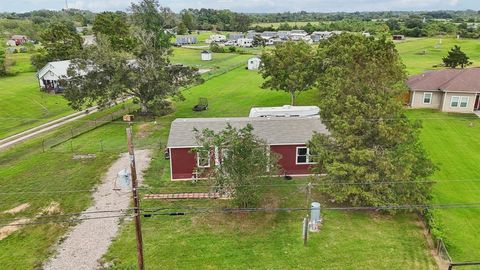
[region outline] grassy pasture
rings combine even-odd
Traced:
[[[0,127],[0,138],[6,137],[25,130],[67,114],[73,112],[68,106],[66,100],[60,95],[54,95],[43,92],[39,90],[38,82],[35,73],[29,72],[24,73],[20,73],[14,76],[6,77],[0,79],[0,106],[3,110],[0,110],[0,117],[2,124]]]
[[[412,110],[407,113],[412,118],[424,118],[421,139],[428,153],[439,169],[433,178],[439,182],[434,186],[433,203],[438,204],[473,203],[480,203],[480,171],[479,167],[480,161],[480,119],[474,115],[468,115],[445,113],[427,110]],[[455,261],[474,261],[480,258],[480,212],[480,208],[468,208],[466,209],[435,209],[433,213],[437,224],[440,228],[442,236],[446,242],[450,254]]]
[[[408,38],[404,41],[396,43],[396,46],[404,64],[406,65],[408,73],[411,75],[420,73],[426,70],[438,69],[442,64],[442,57],[446,56],[448,51],[455,45],[459,45],[464,52],[470,57],[470,61],[472,61],[474,66],[480,66],[480,40],[468,39],[461,39],[459,40],[451,38]],[[438,67],[433,67],[437,65]]]

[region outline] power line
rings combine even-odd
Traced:
[[[111,213],[125,213],[134,210],[129,208],[129,209],[108,210],[89,211],[79,212],[69,213],[59,214],[44,216],[38,216],[34,218],[36,219],[53,219],[61,217],[68,217],[80,215],[85,215]],[[24,219],[26,217],[19,217],[15,218],[1,218],[0,221],[11,221]]]
[[[312,186],[322,187],[332,185],[374,185],[405,184],[417,184],[415,183],[424,184],[436,184],[459,183],[480,183],[480,178],[475,179],[432,180],[406,181],[394,181],[372,182],[367,183],[363,182],[356,182],[352,183],[348,182],[333,182],[311,183]],[[16,191],[6,192],[0,192],[0,195],[30,194],[51,194],[72,193],[95,192],[95,188],[91,189],[69,190],[54,190],[40,191],[24,189],[17,189]],[[144,192],[153,192],[160,189],[179,189],[202,188],[223,188],[219,185],[192,184],[191,186],[170,186],[166,185],[153,187],[139,187],[138,190]],[[239,185],[235,187],[243,187],[247,186],[254,187],[298,187],[307,186],[309,183],[290,183],[288,184],[263,184],[243,185]]]
[[[6,223],[0,224],[0,226],[15,226],[34,225],[48,224],[67,223],[72,223],[85,220],[105,219],[110,218],[126,217],[129,215],[113,215],[109,216],[91,217],[82,218],[79,218],[67,220],[57,220],[53,221],[37,222],[16,223],[10,223],[12,224]]]

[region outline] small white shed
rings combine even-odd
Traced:
[[[212,53],[209,51],[205,51],[207,50],[201,52],[201,60],[204,61],[208,61],[212,60]]]
[[[248,58],[247,64],[248,70],[258,70],[260,66],[261,62],[261,59],[258,57],[253,57],[249,59]]]

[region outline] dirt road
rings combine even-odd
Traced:
[[[102,182],[97,188],[93,195],[94,199],[94,203],[91,207],[84,211],[83,217],[92,217],[117,216],[112,218],[92,219],[84,220],[73,228],[67,235],[65,239],[56,247],[57,254],[46,263],[44,269],[49,270],[67,269],[74,270],[86,270],[97,269],[101,267],[98,262],[107,251],[110,244],[113,239],[118,233],[121,216],[118,212],[112,213],[105,212],[93,214],[91,212],[116,210],[129,208],[130,204],[131,194],[130,188],[124,187],[119,190],[113,190],[118,172],[129,167],[129,158],[128,154],[123,154],[109,169],[103,178]],[[143,176],[141,172],[145,170],[149,165],[151,154],[149,150],[137,150],[135,153],[139,184],[143,181]]]

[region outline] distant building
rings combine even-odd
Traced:
[[[10,41],[9,39],[6,43],[6,45],[12,47],[17,46],[17,44],[15,40],[10,39]]]
[[[249,30],[246,35],[245,37],[251,39],[253,39],[256,35],[260,34],[258,33],[253,30]]]
[[[9,39],[15,41],[16,45],[17,46],[18,46],[22,45],[28,41],[28,40],[27,36],[21,35],[14,35]]]
[[[228,40],[232,41],[236,41],[241,38],[244,38],[244,34],[242,33],[230,33],[228,36]]]
[[[63,92],[63,88],[60,84],[60,79],[67,79],[67,71],[70,65],[71,61],[69,59],[64,61],[56,61],[47,63],[37,74],[37,79],[38,77],[40,87],[47,91],[51,91],[57,93]]]
[[[223,42],[227,40],[226,36],[225,35],[213,34],[215,35],[211,35],[210,38],[211,42]]]
[[[237,46],[242,47],[253,47],[253,39],[251,38],[242,38],[237,40]]]
[[[277,32],[273,31],[264,31],[264,32],[260,34],[260,38],[261,37],[267,40],[277,37]]]
[[[278,31],[277,34],[277,36],[279,39],[286,40],[289,38],[290,32],[291,31]]]
[[[405,36],[403,35],[393,35],[392,38],[394,40],[405,40]]]
[[[198,43],[197,42],[197,37],[193,35],[177,35],[176,38],[175,44],[178,45],[194,44]]]
[[[208,61],[212,60],[212,53],[209,51],[208,51],[205,50],[201,52],[201,60],[204,61]]]
[[[410,89],[410,106],[413,108],[428,108],[437,109],[444,112],[470,113],[480,110],[480,68],[467,68],[465,69],[447,69],[435,71],[430,71],[410,77],[407,84]]]
[[[247,65],[248,70],[258,70],[260,66],[261,62],[261,59],[258,57],[253,57],[249,59],[248,58]]]
[[[289,37],[291,40],[298,41],[304,39],[302,38],[308,35],[306,31],[302,30],[293,30],[291,31],[290,32]]]

